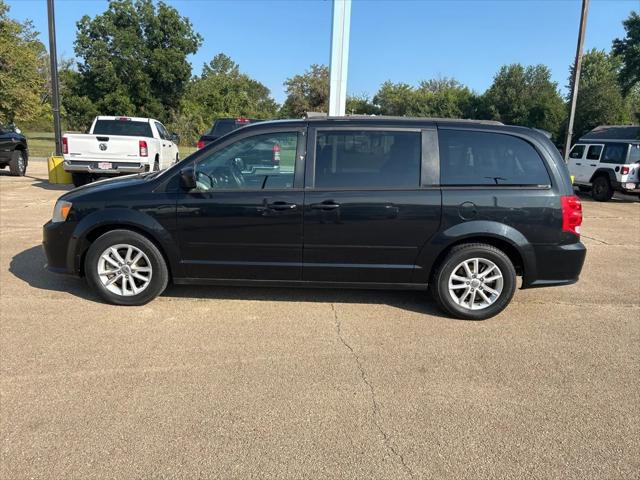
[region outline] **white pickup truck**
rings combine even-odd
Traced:
[[[179,160],[178,141],[177,135],[169,133],[162,123],[154,119],[134,117],[99,116],[94,119],[88,134],[76,134],[68,133],[63,136],[64,169],[72,174],[74,186],[80,186],[102,177],[159,170],[166,168]]]

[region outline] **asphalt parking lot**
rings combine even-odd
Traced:
[[[478,323],[447,319],[419,292],[257,289],[171,286],[163,296],[144,307],[126,308],[102,304],[81,281],[44,272],[40,227],[49,219],[55,199],[66,189],[46,182],[46,161],[32,161],[26,178],[14,178],[0,171],[0,479],[50,478],[54,479],[269,478],[521,478],[596,479],[639,478],[640,462],[640,202],[627,197],[602,204],[584,199],[583,240],[589,250],[580,283],[562,288],[518,291],[511,306],[498,317]]]

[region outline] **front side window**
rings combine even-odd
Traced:
[[[608,144],[605,149],[602,161],[602,163],[619,164],[624,164],[626,159],[628,146],[629,145],[621,143],[619,144]]]
[[[589,147],[586,158],[590,160],[599,160],[602,150],[603,147],[600,145],[593,145]]]
[[[197,188],[201,191],[208,191],[225,189],[242,190],[285,189],[293,188],[295,160],[298,138],[297,132],[280,132],[268,134],[257,135],[239,140],[220,150],[214,151],[197,162],[195,166],[195,172]]]
[[[585,149],[585,145],[574,145],[570,152],[569,157],[573,159],[581,159],[583,155]]]
[[[315,155],[315,187],[321,189],[329,189],[406,188],[418,188],[420,183],[421,143],[421,134],[417,132],[350,130],[342,131],[321,131],[317,132]]]
[[[441,185],[529,185],[533,186],[550,185],[550,178],[542,159],[536,150],[527,141],[511,135],[463,130],[441,129],[439,133],[439,143],[441,163]]]
[[[630,147],[629,155],[629,159],[628,163],[632,164],[640,162],[640,144],[632,144]]]

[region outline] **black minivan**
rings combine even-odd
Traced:
[[[162,293],[169,281],[180,284],[347,287],[426,290],[429,286],[437,302],[449,315],[467,319],[484,319],[497,314],[509,304],[521,276],[521,288],[567,285],[577,281],[587,252],[580,241],[581,205],[573,191],[565,163],[547,136],[533,129],[504,125],[499,122],[347,116],[261,122],[232,132],[166,170],[101,181],[63,194],[55,205],[52,220],[44,226],[44,244],[49,270],[86,277],[90,285],[108,302],[123,305],[142,305]],[[278,152],[280,168],[268,170],[244,169],[245,160],[258,152]]]

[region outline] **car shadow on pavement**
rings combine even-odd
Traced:
[[[91,291],[83,280],[71,276],[54,274],[45,269],[46,259],[42,247],[38,245],[21,252],[15,255],[11,260],[9,267],[9,271],[18,278],[28,283],[31,287],[44,290],[66,292],[84,299],[92,301],[100,301],[98,297]]]
[[[640,201],[640,197],[618,193],[616,192],[609,202],[615,204],[632,203],[636,203]],[[582,192],[576,191],[577,196],[578,195],[582,202],[589,203],[604,203],[595,201],[589,192]]]
[[[34,181],[32,185],[36,187],[41,188],[46,190],[65,191],[69,191],[75,187],[71,184],[53,184],[48,181],[48,179],[44,179],[30,176],[26,175],[27,178],[31,178]]]
[[[445,316],[426,291],[377,290],[355,289],[287,287],[237,287],[193,285],[176,285],[170,284],[162,295],[166,297],[179,298],[190,298],[220,300],[242,300],[303,303],[307,302],[324,303],[369,304],[380,304],[418,313],[441,317]]]
[[[364,304],[382,304],[401,309],[441,317],[445,316],[425,291],[398,291],[343,289],[256,287],[231,287],[188,285],[176,285],[170,284],[162,295],[163,297],[187,299],[232,300],[246,300],[278,302],[304,302]],[[44,290],[68,293],[86,300],[103,303],[99,297],[93,293],[85,281],[71,276],[54,274],[44,268],[46,261],[41,245],[36,245],[15,255],[10,262],[9,271],[18,278],[28,283],[31,287]]]

